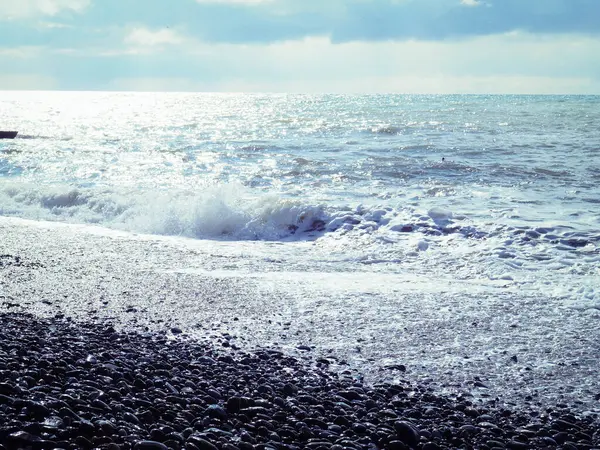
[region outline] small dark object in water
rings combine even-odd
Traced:
[[[16,131],[0,131],[0,139],[13,139],[17,136],[18,132]]]

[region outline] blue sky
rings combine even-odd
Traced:
[[[482,93],[600,93],[600,0],[0,0],[0,90],[21,89],[184,91]]]

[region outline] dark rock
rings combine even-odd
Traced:
[[[339,426],[347,427],[351,426],[352,423],[351,422],[347,417],[343,416],[337,416],[334,420],[334,424],[338,425]]]
[[[226,411],[231,414],[235,414],[237,413],[244,407],[242,399],[239,397],[231,397],[227,400],[226,407]]]
[[[464,425],[459,428],[459,434],[464,437],[467,436],[471,436],[477,434],[481,431],[481,429],[472,425]]]
[[[206,409],[205,413],[210,417],[225,421],[226,419],[227,421],[227,413],[224,408],[219,405],[211,405]]]
[[[283,388],[283,394],[286,396],[291,396],[295,395],[298,391],[297,387],[294,385],[290,383],[286,383]]]
[[[86,420],[82,419],[81,420],[72,422],[71,426],[77,426],[78,430],[78,432],[82,435],[91,437],[92,436],[96,433],[96,429],[94,425],[90,422]]]
[[[15,386],[12,385],[4,382],[5,383],[0,383],[0,394],[8,396],[19,393],[21,390]]]
[[[108,443],[110,444],[105,444],[103,447],[102,446],[103,450],[121,450],[121,447],[118,445],[114,443]],[[56,450],[56,448],[54,449]]]
[[[423,443],[422,450],[440,450],[440,447],[436,444],[432,442],[428,442],[424,444]]]
[[[200,437],[192,435],[188,438],[188,442],[190,442],[194,444],[199,450],[218,450],[218,447],[217,447],[210,442]]]
[[[360,400],[362,397],[359,393],[351,390],[344,390],[346,391],[342,391],[338,392],[338,395],[350,401],[355,400]]]
[[[0,405],[12,405],[15,401],[15,399],[6,395],[2,394],[0,394]]]
[[[387,444],[386,448],[390,450],[408,450],[409,448],[405,443],[399,440],[392,440]]]
[[[411,447],[415,447],[418,445],[420,438],[420,434],[417,428],[412,424],[408,422],[404,421],[397,421],[394,423],[394,427],[399,440]]]
[[[145,440],[143,441],[139,441],[133,446],[134,450],[168,450],[168,448],[165,444],[158,442],[149,440]]]
[[[565,420],[559,419],[552,422],[552,426],[555,430],[564,431],[568,430],[577,429],[578,427],[574,424]]]
[[[141,424],[140,420],[134,414],[127,412],[126,411],[123,415],[123,420],[134,424],[139,425]]]
[[[239,450],[241,449],[237,446],[230,443],[226,443],[221,445],[221,450]]]
[[[50,414],[50,409],[38,402],[30,401],[25,401],[23,404],[30,412],[33,416],[39,419],[43,419]]]
[[[77,436],[75,439],[75,443],[79,449],[91,449],[95,446],[94,445],[90,440],[85,437],[81,436]]]
[[[566,433],[564,432],[560,432],[555,434],[551,437],[560,445],[561,445],[565,443],[569,437],[570,436]]]
[[[6,439],[6,443],[9,448],[19,448],[22,446],[33,446],[37,443],[42,441],[41,437],[30,433],[25,431],[18,431],[8,435]]]

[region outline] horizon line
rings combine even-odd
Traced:
[[[329,92],[325,91],[321,92],[283,91],[198,91],[190,90],[176,91],[142,90],[76,89],[2,89],[0,86],[0,92],[5,93],[38,93],[42,92],[49,93],[99,93],[160,94],[212,94],[235,95],[351,95],[355,96],[380,95],[431,96],[570,96],[575,97],[596,96],[600,96],[600,92],[596,93],[522,93],[508,92],[504,93],[476,92],[469,93],[461,92],[451,92],[445,93],[433,92],[418,92],[414,93],[406,92]]]

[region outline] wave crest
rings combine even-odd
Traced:
[[[237,184],[219,185],[196,192],[103,190],[63,186],[46,188],[32,185],[13,184],[0,189],[0,214],[32,219],[95,224],[129,231],[165,235],[175,235],[196,238],[221,238],[273,240],[303,232],[322,231],[329,218],[324,206],[306,205],[272,195],[259,194]]]

